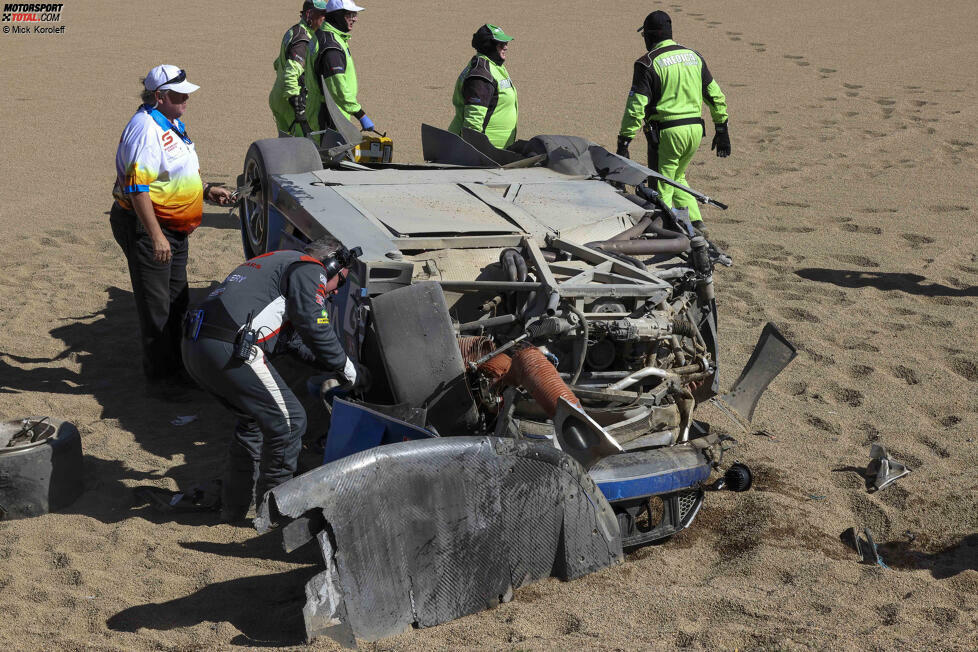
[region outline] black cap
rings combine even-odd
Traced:
[[[653,36],[661,36],[660,41],[672,37],[672,26],[671,19],[667,13],[660,10],[648,14],[642,26],[636,31]]]

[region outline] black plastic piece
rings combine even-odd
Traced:
[[[440,434],[466,433],[478,421],[478,413],[466,383],[465,370],[442,288],[437,282],[422,282],[382,294],[371,300],[372,320],[384,369],[396,403],[406,403],[412,407],[427,409],[428,420]]]
[[[0,520],[27,518],[62,509],[70,505],[84,491],[83,472],[83,457],[79,432],[72,423],[54,420],[48,420],[35,427],[27,439],[18,438],[10,441],[10,435],[22,429],[22,420],[0,423]],[[39,417],[29,417],[32,422],[41,421]]]
[[[702,504],[704,494],[702,490],[691,489],[660,496],[656,496],[625,502],[617,502],[612,504],[618,519],[623,548],[629,549],[665,540],[691,525]]]
[[[725,488],[735,492],[743,492],[749,490],[752,485],[753,475],[750,469],[745,465],[740,463],[736,463],[727,470],[724,477]]]

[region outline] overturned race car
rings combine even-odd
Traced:
[[[364,393],[333,398],[323,465],[271,490],[258,507],[257,530],[280,528],[288,552],[316,539],[327,567],[306,584],[305,624],[308,636],[328,635],[346,645],[437,624],[511,600],[514,589],[547,576],[572,579],[622,561],[624,550],[667,538],[691,525],[709,489],[748,490],[752,479],[747,466],[725,462],[724,453],[735,443],[693,417],[697,406],[712,399],[741,421],[749,421],[761,393],[794,356],[794,348],[769,324],[732,391],[719,398],[718,325],[712,270],[732,261],[681,214],[665,206],[647,182],[664,179],[655,172],[579,138],[543,135],[499,151],[475,131],[458,135],[423,125],[424,164],[360,164],[345,156],[356,134],[333,134],[319,146],[301,137],[253,142],[240,181],[243,246],[248,257],[330,236],[359,254],[329,311],[348,354],[372,372]],[[722,204],[680,185],[703,203]]]

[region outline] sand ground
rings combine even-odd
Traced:
[[[703,0],[658,6],[637,2],[402,2],[368,0],[353,42],[365,108],[381,129],[391,132],[401,161],[420,158],[419,123],[448,124],[451,86],[468,56],[469,35],[483,21],[497,22],[515,37],[509,65],[520,93],[521,135],[567,132],[613,146],[634,60],[643,48],[635,28],[652,8],[670,11],[678,40],[702,52],[729,99],[733,157],[720,161],[704,147],[688,174],[693,186],[730,204],[729,211],[707,210],[705,219],[736,261],[717,275],[728,384],[745,361],[764,322],[774,321],[802,351],[761,402],[752,434],[742,436],[738,457],[758,470],[757,488],[746,494],[711,496],[694,527],[665,545],[642,549],[621,566],[572,583],[543,582],[518,591],[512,603],[432,629],[406,633],[366,649],[674,649],[974,649],[978,644],[978,473],[978,353],[974,333],[978,285],[978,228],[975,224],[978,8],[969,0],[792,3]],[[0,643],[4,649],[196,649],[301,644],[302,583],[317,571],[315,555],[285,558],[274,539],[196,518],[167,521],[134,504],[130,488],[141,483],[170,487],[218,472],[231,419],[205,396],[181,408],[143,396],[129,278],[107,222],[117,137],[135,108],[141,76],[159,62],[177,63],[201,86],[184,117],[197,144],[205,180],[233,183],[251,140],[275,135],[266,102],[278,40],[294,18],[297,2],[142,3],[67,1],[62,35],[0,35],[0,261],[0,417],[46,414],[72,420],[83,433],[88,491],[65,513],[0,524]],[[191,242],[191,286],[203,289],[226,275],[242,256],[236,219],[212,206]],[[868,495],[859,476],[872,441],[881,441],[914,472],[883,493]],[[868,525],[881,543],[889,570],[863,565],[838,540],[844,528]],[[169,421],[185,413],[200,417],[179,429]]]

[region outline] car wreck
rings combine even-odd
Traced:
[[[326,634],[346,645],[445,622],[511,599],[514,589],[549,575],[569,580],[623,561],[623,550],[668,538],[692,524],[709,489],[748,490],[750,470],[723,455],[735,442],[693,417],[698,406],[719,396],[719,345],[713,270],[732,261],[644,183],[658,173],[579,138],[543,135],[499,151],[474,131],[458,136],[426,125],[421,128],[425,164],[362,164],[344,157],[356,135],[330,133],[320,148],[304,138],[269,139],[251,145],[240,180],[243,246],[248,257],[276,249],[297,247],[328,234],[360,254],[329,310],[347,353],[371,370],[370,387],[361,395],[333,398],[324,464],[270,491],[258,507],[257,530],[280,528],[287,552],[315,539],[326,568],[307,583],[304,616],[308,638]],[[794,348],[768,324],[750,361],[721,405],[746,422],[767,385],[794,358]],[[703,203],[725,206],[681,185]]]

